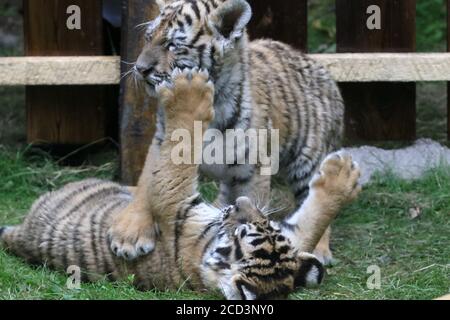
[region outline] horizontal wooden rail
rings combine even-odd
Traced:
[[[101,85],[118,84],[120,80],[120,58],[115,56],[78,56],[76,57],[12,57],[0,58],[0,85],[12,86],[13,85]]]
[[[340,82],[405,82],[428,81],[450,81],[450,53],[366,53],[361,54],[312,54],[311,56],[329,69],[335,79]],[[97,85],[118,84],[120,80],[120,58],[116,56],[88,56],[86,57],[6,57],[0,58],[0,85],[4,86],[25,85]]]
[[[340,54],[317,54],[311,56],[329,69],[335,79],[340,82],[406,82],[429,81],[450,81],[450,53],[360,53],[356,54],[346,53]]]

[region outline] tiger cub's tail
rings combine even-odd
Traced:
[[[0,228],[0,248],[7,248],[8,246],[8,239],[14,229],[14,227],[7,226],[3,226],[1,227]]]

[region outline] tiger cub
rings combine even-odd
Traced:
[[[193,133],[195,121],[201,121],[205,129],[215,115],[212,104],[214,89],[206,72],[175,70],[172,76],[174,85],[162,84],[157,90],[164,108],[167,134],[158,152],[150,155],[154,167],[149,177],[149,201],[152,214],[160,228],[155,248],[151,254],[133,261],[127,261],[118,257],[111,251],[107,231],[115,217],[132,201],[134,196],[130,189],[114,183],[93,179],[70,184],[60,190],[46,194],[35,203],[22,225],[2,228],[0,232],[0,246],[33,263],[43,263],[54,268],[63,269],[73,265],[81,267],[83,280],[95,281],[106,276],[111,280],[123,279],[133,273],[136,286],[143,289],[177,289],[184,285],[193,290],[212,290],[220,292],[228,299],[249,299],[283,298],[298,287],[320,283],[323,276],[323,266],[311,253],[324,231],[342,206],[356,197],[360,189],[358,185],[359,169],[348,156],[335,154],[328,157],[310,184],[311,192],[301,208],[293,215],[281,223],[271,221],[258,210],[249,198],[243,197],[237,199],[234,205],[220,210],[202,201],[197,191],[198,166],[193,164],[176,165],[171,160],[171,153],[175,144],[170,138],[173,131],[181,128]],[[187,148],[194,141],[183,141]]]
[[[163,81],[170,80],[171,71],[175,68],[188,68],[199,67],[209,71],[216,90],[214,100],[215,117],[209,127],[224,132],[230,129],[279,129],[279,141],[280,175],[290,185],[299,207],[308,193],[308,184],[325,156],[339,148],[343,130],[344,108],[343,101],[337,86],[326,69],[305,55],[282,43],[270,40],[248,41],[246,27],[252,15],[251,6],[244,0],[196,0],[160,1],[160,15],[149,23],[146,32],[146,43],[136,63],[135,70],[136,76],[146,84],[147,93],[154,96],[156,86]],[[149,185],[147,177],[154,165],[147,160],[139,183],[136,196],[113,225],[110,231],[113,241],[113,249],[129,258],[135,258],[151,251],[154,246],[156,225],[148,211],[147,201]],[[269,200],[271,177],[260,174],[260,165],[252,165],[245,159],[249,153],[249,144],[244,143],[225,150],[224,156],[234,154],[243,156],[230,164],[204,165],[200,167],[202,173],[220,181],[220,203],[231,204],[240,196]],[[150,148],[158,148],[165,136],[164,110],[160,108],[156,135]],[[331,254],[328,248],[327,231],[318,253],[325,262],[331,261]]]

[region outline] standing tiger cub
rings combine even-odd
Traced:
[[[116,256],[111,252],[107,231],[122,209],[133,201],[133,195],[128,188],[109,182],[92,179],[70,184],[57,191],[46,194],[36,201],[22,225],[13,227],[0,228],[0,246],[34,263],[44,263],[49,266],[64,270],[71,265],[81,267],[83,279],[94,281],[106,276],[112,280],[125,278],[133,273],[136,286],[143,289],[176,290],[183,286],[197,291],[216,290],[229,299],[253,299],[284,298],[298,287],[320,284],[323,276],[323,266],[311,252],[330,223],[338,213],[342,206],[355,198],[360,190],[358,183],[360,173],[357,165],[347,155],[333,154],[327,157],[310,183],[311,191],[300,209],[289,218],[281,222],[274,222],[262,214],[247,197],[239,197],[233,206],[220,210],[202,201],[197,191],[198,165],[192,164],[175,165],[171,159],[171,154],[176,143],[170,140],[171,133],[178,128],[194,133],[194,121],[201,121],[206,128],[213,118],[213,85],[209,82],[207,73],[195,70],[181,72],[176,69],[172,75],[174,85],[162,84],[157,91],[164,108],[167,134],[158,151],[150,155],[154,168],[149,175],[149,209],[160,228],[160,234],[152,253],[134,261],[127,261]],[[189,138],[181,143],[190,148],[192,142]]]
[[[280,174],[290,186],[299,207],[308,193],[308,184],[325,156],[339,148],[343,131],[344,104],[337,86],[326,69],[305,55],[282,43],[270,40],[249,41],[245,29],[252,16],[251,6],[244,0],[193,0],[165,1],[159,0],[160,16],[147,24],[146,43],[135,65],[135,72],[138,78],[145,82],[147,91],[150,95],[155,95],[155,87],[163,81],[170,81],[171,70],[197,67],[208,70],[215,87],[214,107],[215,117],[209,127],[224,132],[230,129],[279,129],[279,160]],[[130,259],[147,254],[154,249],[156,224],[148,209],[149,178],[153,164],[147,159],[133,202],[118,216],[110,231],[113,240],[112,248],[117,255]],[[220,181],[220,198],[222,204],[232,204],[237,197],[267,198],[270,193],[271,177],[260,175],[260,165],[242,164],[247,162],[237,158],[234,164],[202,165],[200,169],[202,173]],[[160,107],[156,135],[150,149],[159,149],[165,135],[164,110]],[[328,246],[328,232],[326,232],[316,253],[325,263],[332,259]],[[245,143],[225,150],[224,154],[248,155],[249,145]]]

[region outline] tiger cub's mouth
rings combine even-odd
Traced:
[[[156,72],[152,73],[144,74],[141,72],[135,67],[133,68],[134,78],[136,82],[144,83],[146,91],[150,96],[155,97],[156,95],[156,87],[160,85],[164,82],[170,82],[171,78],[169,74],[165,73],[158,73]]]

